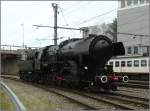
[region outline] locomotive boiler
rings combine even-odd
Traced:
[[[47,46],[43,48],[35,50],[30,49],[26,51],[26,58],[20,62],[19,66],[20,68],[19,74],[21,79],[27,80],[29,81],[45,83],[58,85],[66,87],[80,88],[84,89],[85,88],[97,87],[99,89],[112,90],[116,90],[117,88],[117,82],[121,81],[126,82],[128,81],[128,77],[126,76],[123,77],[117,76],[113,73],[112,67],[108,65],[106,65],[106,63],[111,57],[120,55],[124,55],[125,51],[124,47],[122,43],[123,42],[112,43],[112,42],[109,38],[104,35],[90,35],[89,37],[85,38],[73,38],[62,42],[58,45],[57,46],[53,45]]]

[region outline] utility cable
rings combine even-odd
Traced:
[[[115,11],[116,10],[118,10],[116,8],[114,9],[104,13],[90,18],[79,23],[78,25],[80,25],[88,22],[99,17],[101,17],[111,13]]]

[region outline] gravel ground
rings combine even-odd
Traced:
[[[101,109],[99,110],[103,109],[116,110],[116,107],[113,105],[112,105],[102,102],[95,100],[92,99],[84,96],[81,96],[77,94],[71,92],[67,92],[62,90],[57,89],[53,89],[53,90],[63,93],[64,95],[68,95],[69,97],[74,98],[77,100],[79,100],[83,103],[85,103],[91,106],[94,106],[96,108]]]
[[[127,94],[132,96],[136,96],[144,98],[149,98],[149,96],[150,90],[148,89],[132,88],[126,87],[118,87],[118,92],[117,90],[118,93]]]
[[[44,111],[51,110],[80,110],[84,108],[76,104],[71,102],[67,99],[63,97],[59,96],[55,94],[44,90],[40,88],[34,87],[34,86],[19,82],[12,80],[7,79],[3,79],[3,80],[16,94],[23,103],[27,109],[28,110]],[[130,88],[123,87],[118,87],[119,91],[116,91],[116,92],[140,97],[147,98],[148,98],[149,93],[149,89]],[[99,105],[97,106],[101,109],[115,110],[115,108],[109,105],[102,102],[97,104],[97,102],[96,101],[92,101],[89,99],[82,98],[81,96],[71,95],[72,96],[73,96],[82,101],[87,101],[91,104]],[[70,94],[66,92],[67,95],[70,95]]]
[[[40,88],[35,87],[31,85],[29,85],[22,83],[11,80],[5,79],[2,80],[9,86],[7,87],[10,87],[12,89],[22,102],[27,109],[29,111],[34,111],[32,110],[38,111],[36,110],[40,111],[55,110],[78,110],[80,109],[81,111],[81,107],[80,107],[76,104],[75,103],[71,103],[70,101],[63,97],[57,95],[53,93],[51,93]]]

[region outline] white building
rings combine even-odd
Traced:
[[[150,9],[149,0],[120,0],[119,2],[118,15],[117,28],[119,33],[125,33],[134,34],[136,35],[118,34],[117,33],[118,40],[123,42],[126,48],[126,55],[148,55],[149,51],[150,41],[150,37],[144,36],[138,36],[138,34],[143,35],[150,35]]]

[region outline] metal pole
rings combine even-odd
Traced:
[[[22,45],[24,49],[24,24],[21,24],[22,28],[22,36],[23,42]]]
[[[61,29],[74,30],[79,30],[83,31],[86,30],[81,28],[77,28],[65,27],[57,26],[57,29]],[[32,25],[38,27],[39,28],[40,27],[53,28],[55,27],[50,26],[38,25]]]
[[[52,6],[54,10],[54,45],[57,45],[57,8],[58,8],[56,3],[52,3]]]

